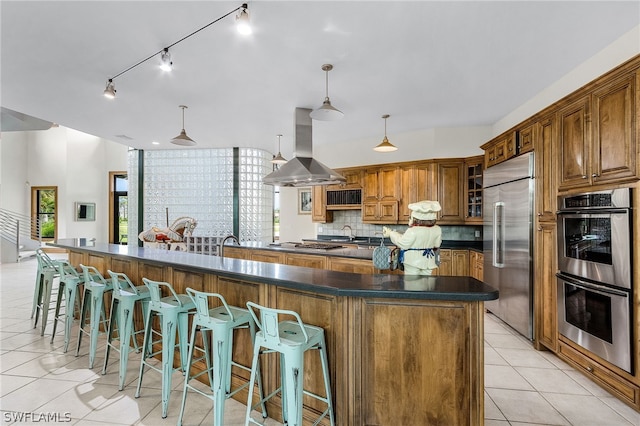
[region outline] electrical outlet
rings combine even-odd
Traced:
[[[480,238],[481,236],[481,232],[480,230],[476,230],[475,232],[475,236],[476,238]]]

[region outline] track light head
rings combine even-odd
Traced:
[[[103,93],[105,97],[109,99],[114,99],[116,95],[115,83],[114,85],[113,81],[110,78],[107,82],[106,87]]]
[[[244,35],[248,35],[252,34],[252,29],[250,23],[250,18],[248,12],[248,4],[244,3],[240,12],[236,17],[236,24],[237,30],[240,34]]]
[[[161,52],[161,56],[160,69],[166,72],[168,72],[172,71],[172,66],[173,64],[171,59],[171,55],[168,48],[163,48],[165,49]]]

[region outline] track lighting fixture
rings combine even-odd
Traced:
[[[161,53],[160,55],[161,59],[160,65],[160,69],[164,71],[168,72],[172,71],[172,66],[173,64],[171,59],[171,55],[168,48],[165,48]]]
[[[236,17],[236,24],[237,30],[240,34],[244,35],[248,35],[252,34],[252,29],[250,25],[250,18],[247,9],[247,5],[243,4],[242,10]]]
[[[344,114],[339,110],[332,106],[329,98],[328,91],[328,72],[333,69],[333,65],[329,64],[322,65],[322,69],[326,74],[326,94],[325,99],[321,107],[314,110],[309,114],[312,119],[323,121],[335,121],[343,118]]]
[[[280,138],[283,136],[280,134],[277,135],[278,139],[278,151],[277,155],[275,155],[271,161],[273,164],[280,165],[285,163],[289,160],[287,160],[282,156],[280,148]]]
[[[387,119],[391,116],[387,114],[386,114],[381,117],[385,120],[384,133],[384,138],[382,142],[380,144],[373,148],[375,151],[382,152],[389,152],[396,151],[398,148],[389,142],[386,133],[386,127]]]
[[[111,78],[107,82],[106,87],[103,93],[106,98],[110,99],[114,99],[116,95],[115,85],[114,84]]]
[[[187,136],[184,126],[184,110],[189,107],[183,105],[178,105],[182,110],[182,129],[179,135],[173,138],[170,143],[183,146],[192,146],[196,145],[196,142]]]
[[[242,34],[251,34],[251,28],[249,24],[249,16],[247,3],[243,3],[242,5],[236,8],[202,27],[183,37],[175,42],[145,58],[133,65],[108,79],[104,92],[104,96],[111,99],[115,98],[115,86],[113,80],[154,57],[160,54],[161,69],[169,72],[172,68],[171,54],[169,52],[170,48],[189,38],[208,27],[236,12],[241,11],[236,17],[238,31]]]

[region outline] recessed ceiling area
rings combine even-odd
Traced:
[[[337,144],[368,137],[382,137],[381,115],[391,114],[389,132],[397,133],[444,127],[490,126],[639,24],[640,3],[636,1],[456,1],[452,2],[418,1],[257,1],[248,3],[253,35],[243,37],[235,31],[233,14],[171,48],[173,71],[167,74],[159,69],[160,58],[154,58],[116,78],[117,98],[108,101],[102,95],[107,79],[243,4],[229,1],[4,1],[0,4],[2,25],[1,102],[5,108],[140,149],[175,149],[170,141],[182,128],[180,105],[188,105],[183,126],[199,147],[261,147],[275,152],[277,134],[282,134],[283,153],[286,157],[293,133],[293,112],[296,107],[316,109],[325,98],[325,74],[322,64],[333,64],[328,86],[331,103],[345,114],[339,122],[314,122],[314,144]]]

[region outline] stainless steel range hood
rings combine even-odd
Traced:
[[[311,109],[299,108],[295,108],[295,126],[294,157],[278,169],[263,178],[263,184],[291,187],[299,187],[321,185],[337,184],[346,182],[345,178],[333,170],[327,167],[318,161],[312,158],[312,120],[309,115]]]

